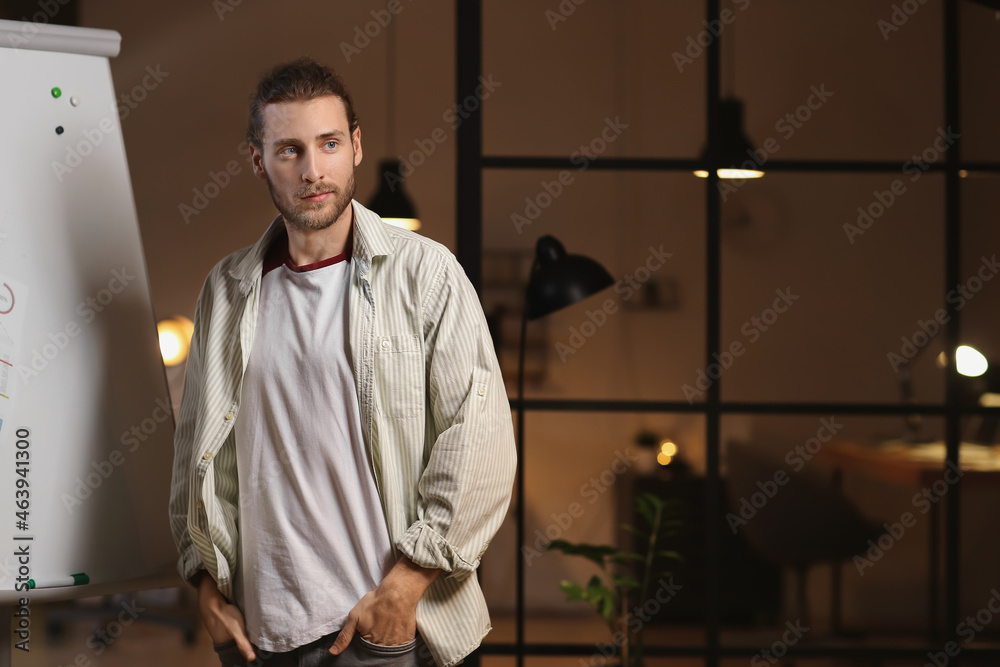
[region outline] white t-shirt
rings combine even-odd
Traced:
[[[265,651],[286,652],[342,628],[347,615],[364,594],[378,586],[393,564],[392,548],[369,457],[363,440],[349,337],[348,288],[353,274],[351,261],[345,254],[296,268],[288,256],[287,235],[280,236],[264,264],[256,330],[242,386],[242,406],[235,427],[240,495],[240,553],[233,594],[244,613],[250,640]]]

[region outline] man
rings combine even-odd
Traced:
[[[418,665],[432,659],[441,667],[453,665],[478,646],[491,624],[474,571],[508,508],[515,465],[513,433],[506,393],[478,297],[453,255],[436,242],[390,226],[354,200],[356,168],[362,161],[361,131],[348,92],[333,71],[304,58],[276,68],[261,80],[251,104],[249,138],[254,175],[266,181],[279,214],[256,244],[230,254],[211,270],[199,298],[176,436],[170,516],[180,554],[179,573],[198,588],[200,614],[224,666],[265,658],[268,665]]]

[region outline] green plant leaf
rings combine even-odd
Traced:
[[[630,589],[639,587],[640,583],[635,577],[628,575],[613,575],[612,580],[614,584],[623,588]]]
[[[613,622],[617,608],[617,599],[614,591],[608,588],[600,578],[595,575],[589,581],[586,587],[582,587],[572,582],[564,580],[560,582],[560,587],[565,594],[568,601],[584,601],[590,604],[604,619],[609,624]]]
[[[589,581],[586,589],[582,591],[583,596],[609,624],[613,620],[616,609],[616,597],[614,591],[608,588],[600,578],[595,575]]]
[[[647,501],[652,507],[655,510],[659,509],[662,510],[664,505],[664,500],[655,494],[650,492],[645,492],[639,495]]]
[[[655,512],[654,508],[648,499],[648,494],[641,494],[635,497],[637,512],[645,519],[648,524],[653,524],[654,520]]]
[[[675,560],[679,562],[684,562],[684,558],[677,551],[669,550],[665,550],[663,551],[658,551],[656,554],[657,556],[670,559]]]
[[[604,568],[606,557],[614,555],[618,550],[617,548],[605,545],[573,544],[563,540],[555,540],[549,544],[548,549],[554,549],[562,552],[568,555],[577,555],[585,558]]]
[[[637,528],[629,524],[622,523],[620,525],[621,529],[634,534],[639,535],[644,535],[644,532]]]
[[[585,600],[583,588],[577,584],[563,579],[559,584],[560,589],[565,593],[567,601]]]

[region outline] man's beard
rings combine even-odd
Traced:
[[[288,198],[279,197],[268,175],[266,179],[271,197],[276,207],[287,222],[303,230],[323,230],[333,225],[350,205],[356,191],[356,181],[353,170],[344,191],[332,185],[313,185],[305,187]],[[320,203],[307,202],[301,198],[329,191],[332,197]]]

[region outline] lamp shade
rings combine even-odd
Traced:
[[[737,99],[724,99],[719,101],[719,145],[718,162],[721,166],[718,170],[718,177],[723,178],[753,178],[762,177],[764,172],[760,169],[760,165],[755,158],[755,149],[743,130],[743,104]],[[712,157],[706,145],[701,156],[701,162],[710,163]],[[709,172],[698,170],[694,174],[705,179]]]
[[[404,179],[401,174],[401,163],[397,160],[382,160],[379,165],[379,188],[368,204],[368,208],[376,213],[388,223],[411,230],[416,230],[420,228],[420,223],[414,205],[403,189]]]
[[[586,298],[612,285],[614,281],[609,273],[597,262],[584,256],[567,254],[562,244],[552,236],[543,236],[537,241],[535,261],[526,294],[526,313],[529,320],[538,319]]]

